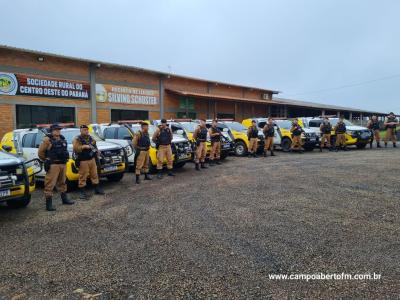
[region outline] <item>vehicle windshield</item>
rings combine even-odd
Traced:
[[[247,131],[247,128],[245,126],[238,122],[227,122],[225,123],[231,130],[240,131]]]
[[[288,120],[275,120],[275,122],[279,127],[285,129],[289,129],[287,130],[291,129],[292,125],[292,121]]]
[[[185,129],[185,130],[191,133],[193,133],[199,124],[195,122],[182,122],[180,123]]]
[[[135,133],[136,133],[141,129],[141,125],[137,124],[132,124],[134,125],[130,125],[131,130]],[[154,125],[149,125],[149,127],[148,132],[151,137],[154,133],[157,127]]]
[[[335,118],[337,119],[330,119],[330,122],[332,126],[334,126],[338,123],[339,119]],[[345,125],[348,126],[354,126],[354,124],[347,120],[344,120]]]
[[[80,135],[80,129],[69,129],[67,130],[61,130],[61,135],[63,135],[67,141],[68,144],[71,144],[73,140],[76,136]],[[96,133],[92,132],[90,134],[92,137],[96,142],[101,141],[103,141]]]

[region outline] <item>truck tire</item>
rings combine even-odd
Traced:
[[[290,150],[292,141],[288,138],[283,138],[285,139],[282,139],[281,143],[281,147],[283,152],[289,152]]]
[[[123,172],[119,173],[111,174],[107,176],[106,176],[108,180],[108,181],[113,182],[118,182],[123,178],[124,174]]]
[[[358,149],[363,149],[368,145],[366,144],[358,144],[356,145]]]
[[[29,204],[31,199],[31,195],[28,195],[28,196],[18,199],[11,200],[7,201],[8,208],[9,207],[13,209],[16,209],[25,207]]]
[[[244,156],[246,155],[248,150],[246,144],[242,141],[237,141],[235,145],[235,149],[234,149],[236,157],[237,156]]]
[[[178,162],[180,163],[176,163],[174,167],[177,169],[183,168],[186,163],[187,162]]]

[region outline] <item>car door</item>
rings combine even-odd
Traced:
[[[281,134],[279,128],[275,123],[274,126],[274,144],[279,145],[281,144],[281,139],[282,141]]]

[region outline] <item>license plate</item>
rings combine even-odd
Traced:
[[[10,195],[10,190],[3,190],[1,191],[0,192],[0,198],[5,197],[11,196]]]
[[[189,157],[191,155],[185,154],[181,154],[178,156],[178,160],[183,159],[185,159]]]
[[[109,166],[107,168],[106,166],[103,170],[105,171],[103,172],[109,172],[116,171],[117,170],[117,166]]]

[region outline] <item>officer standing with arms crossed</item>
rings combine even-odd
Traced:
[[[377,116],[374,115],[368,122],[367,124],[367,128],[371,130],[372,135],[370,143],[370,148],[372,148],[374,139],[376,140],[377,148],[381,148],[380,143],[380,128],[379,123],[377,119]]]
[[[271,154],[271,156],[275,156],[273,149],[273,144],[275,131],[274,126],[273,120],[270,116],[268,119],[268,121],[263,128],[263,132],[265,137],[264,156],[265,158],[267,155],[267,151],[270,150]]]
[[[200,123],[198,127],[196,129],[193,134],[193,138],[194,138],[196,142],[195,161],[195,169],[200,172],[200,168],[199,163],[200,163],[202,169],[208,168],[205,166],[206,150],[207,151],[206,147],[207,135],[208,131],[206,127],[206,120],[202,119],[200,119]]]
[[[303,153],[303,150],[301,142],[301,135],[303,131],[302,127],[298,124],[298,120],[296,119],[294,119],[290,131],[292,135],[292,140],[291,151],[297,151],[295,152]]]
[[[140,184],[140,175],[142,168],[144,172],[144,180],[152,180],[148,174],[149,170],[149,157],[150,139],[148,131],[148,123],[142,121],[141,125],[141,129],[135,136],[133,140],[133,146],[136,152],[135,155],[135,164],[136,184]]]
[[[161,124],[156,130],[153,135],[152,139],[154,143],[156,143],[158,149],[157,154],[157,178],[160,179],[162,178],[162,174],[163,162],[166,157],[167,160],[168,176],[176,176],[172,173],[173,163],[172,154],[172,150],[171,145],[173,136],[172,132],[168,126],[166,120],[162,118]]]
[[[393,145],[393,147],[396,147],[396,128],[399,123],[393,112],[390,112],[388,116],[386,117],[384,125],[385,125],[386,129],[386,133],[384,141],[385,143],[385,147],[387,147],[387,143],[390,139],[392,141]]]
[[[77,156],[76,162],[78,162],[79,174],[79,181],[78,185],[80,192],[80,198],[84,200],[88,200],[88,196],[85,191],[86,183],[88,177],[90,178],[91,182],[94,186],[95,194],[104,195],[104,191],[100,188],[99,183],[98,169],[97,166],[96,161],[98,158],[99,153],[97,148],[96,141],[90,136],[89,131],[87,125],[81,125],[80,130],[81,134],[75,137],[73,141],[73,150]]]
[[[44,137],[44,138],[38,149],[38,155],[41,160],[44,161],[44,167],[46,171],[44,192],[46,201],[46,211],[56,211],[52,204],[52,199],[54,187],[56,187],[57,191],[61,193],[62,204],[69,205],[75,204],[67,197],[66,172],[66,164],[69,158],[69,153],[67,149],[67,142],[60,132],[62,128],[57,124],[50,125],[50,134]]]
[[[336,136],[336,145],[335,143],[336,148],[335,150],[337,153],[339,149],[341,149],[345,151],[347,151],[346,140],[345,136],[346,130],[346,126],[344,122],[344,116],[340,116],[339,120],[334,129]]]
[[[210,127],[209,131],[211,142],[210,164],[210,166],[214,166],[215,164],[219,165],[221,164],[219,160],[220,160],[221,144],[221,132],[217,127],[217,121],[215,118],[212,122],[212,126]]]
[[[331,137],[332,125],[331,125],[328,117],[324,117],[323,121],[320,126],[321,137],[320,142],[320,151],[321,153],[324,147],[329,149],[329,151],[332,151],[331,142]],[[326,142],[326,146],[325,144]]]
[[[256,153],[258,148],[258,130],[257,125],[255,120],[252,120],[252,124],[248,129],[247,134],[249,141],[249,150],[248,148],[249,153],[248,157],[257,157]]]

